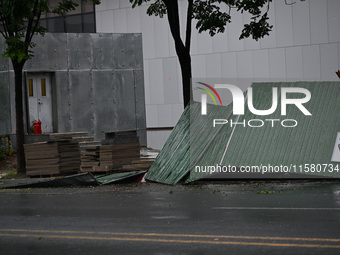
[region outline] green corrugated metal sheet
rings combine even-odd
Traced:
[[[94,176],[93,174],[89,173],[83,173],[64,177],[48,178],[42,180],[40,179],[20,179],[11,181],[8,183],[5,182],[0,184],[0,189],[15,188],[27,188],[50,187],[60,187],[83,186],[94,186],[112,184],[112,183],[130,179],[131,178],[140,176],[147,171],[133,171],[131,172],[127,172],[110,174],[106,174],[98,176]]]
[[[175,184],[189,173],[191,166],[195,165],[199,159],[205,155],[210,147],[209,146],[214,137],[218,134],[219,128],[212,129],[212,120],[218,116],[225,116],[226,119],[231,113],[231,106],[218,106],[208,105],[208,110],[209,114],[205,116],[201,115],[201,104],[196,102],[191,102],[184,111],[177,124],[173,130],[163,148],[149,170],[146,176],[146,180],[170,184]],[[201,178],[203,174],[197,173],[190,178],[194,179]]]
[[[312,116],[306,116],[295,106],[287,105],[287,116],[281,116],[280,105],[281,99],[279,94],[278,106],[276,111],[268,116],[260,116],[252,114],[245,106],[245,114],[239,117],[231,115],[232,105],[225,107],[208,105],[207,116],[201,116],[201,104],[193,101],[185,110],[159,155],[146,176],[147,180],[170,184],[174,184],[185,177],[184,181],[188,183],[211,175],[204,172],[194,172],[194,166],[201,166],[230,165],[235,167],[248,166],[261,166],[265,165],[280,166],[292,166],[296,169],[305,164],[314,165],[326,164],[336,166],[331,160],[337,132],[340,132],[340,82],[295,82],[293,83],[257,83],[252,86],[254,91],[253,100],[255,109],[269,109],[272,104],[272,88],[277,86],[279,93],[281,87],[298,87],[308,89],[312,96],[310,102],[303,104],[312,114]],[[234,129],[228,125],[212,128],[212,120],[221,118],[241,122],[253,119],[263,120],[266,124],[260,128],[244,127],[238,124]],[[293,128],[286,128],[281,126],[280,122],[275,122],[275,126],[271,128],[271,123],[264,121],[268,119],[294,119],[298,121],[298,126]],[[314,171],[307,174],[335,177],[340,177],[339,171],[318,173]],[[296,98],[302,94],[289,94],[291,98]]]
[[[245,128],[237,126],[232,137],[222,164],[224,165],[247,166],[273,165],[274,166],[294,166],[298,167],[305,164],[331,164],[335,167],[337,164],[331,162],[331,159],[337,134],[340,130],[340,82],[298,82],[294,83],[278,83],[254,84],[254,102],[258,109],[268,109],[271,102],[271,88],[276,87],[280,88],[285,87],[299,87],[307,89],[311,92],[311,100],[304,105],[312,114],[312,116],[304,116],[296,106],[287,106],[287,116],[281,116],[280,110],[275,111],[271,116],[257,116],[248,111],[241,117],[239,121],[253,119],[294,119],[298,121],[298,125],[293,128],[285,128],[278,125],[273,128],[269,125],[259,128]],[[316,171],[307,173],[311,174],[327,176],[340,177],[339,172],[335,171],[332,172],[328,171],[319,173]],[[269,100],[263,100],[263,98],[269,98]]]
[[[124,180],[134,177],[139,176],[145,173],[147,171],[134,171],[130,172],[126,172],[111,174],[107,174],[99,176],[95,176],[96,181],[101,185],[105,185]]]

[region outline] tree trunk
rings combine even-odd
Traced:
[[[174,40],[175,44],[176,53],[178,57],[180,63],[182,78],[183,97],[184,103],[184,107],[186,107],[190,101],[191,97],[191,77],[192,79],[190,48],[191,26],[191,22],[192,18],[191,16],[192,0],[189,0],[188,14],[187,18],[186,39],[184,44],[181,38],[180,31],[179,11],[178,6],[178,0],[163,0],[167,8],[167,14],[170,30]]]
[[[15,77],[15,99],[16,121],[16,130],[17,148],[16,152],[17,156],[18,172],[25,172],[25,156],[24,152],[25,134],[23,114],[23,103],[22,78],[22,74],[24,63],[17,63],[16,61],[12,61]]]
[[[179,60],[181,69],[182,79],[183,97],[184,103],[184,107],[186,107],[189,103],[191,99],[192,83],[191,78],[192,80],[191,60],[191,58],[190,54],[183,53],[177,53]]]

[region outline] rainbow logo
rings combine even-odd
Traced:
[[[216,90],[211,86],[207,84],[201,82],[197,82],[197,83],[202,85],[208,88],[216,95],[219,100],[221,106],[222,106],[222,102],[220,97]],[[207,93],[212,99],[214,101],[215,105],[217,105],[216,101],[213,95],[209,90],[199,87],[197,88],[200,89]]]

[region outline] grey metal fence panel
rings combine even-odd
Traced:
[[[131,69],[142,68],[143,66],[142,43],[140,34],[134,35],[136,34],[113,34],[114,56],[114,69]]]
[[[71,120],[71,92],[69,84],[69,75],[67,71],[59,71],[55,73],[55,83],[57,84],[55,90],[57,95],[56,98],[56,105],[53,106],[57,109],[57,122],[58,120],[57,127],[57,131],[60,132],[67,132],[72,131]]]
[[[68,38],[69,63],[69,68],[74,70],[81,69],[90,69],[92,65],[92,42],[90,34],[67,34]]]
[[[114,91],[116,98],[116,102],[115,106],[117,113],[117,127],[119,131],[128,130],[135,130],[137,126],[136,125],[136,118],[135,114],[136,110],[135,96],[134,81],[134,73],[131,69],[131,71],[116,71],[114,74]]]
[[[112,34],[91,34],[93,42],[93,69],[113,69],[113,39]]]
[[[47,33],[45,37],[37,36],[33,38],[36,45],[34,49],[35,56],[26,63],[24,72],[51,72],[53,79],[53,98],[54,126],[57,132],[87,131],[96,137],[100,137],[103,132],[111,132],[137,129],[143,145],[146,145],[146,131],[143,66],[142,39],[141,34],[51,34]],[[12,65],[8,59],[0,57],[0,78],[7,73],[8,83],[0,91],[0,100],[10,93],[9,101],[6,107],[10,109],[10,116],[6,124],[0,123],[0,130],[8,130],[8,122],[12,128],[10,133],[15,133],[14,75]],[[6,46],[3,38],[0,38],[0,50],[4,51]],[[5,83],[4,77],[1,82]]]
[[[94,109],[95,127],[95,131],[97,134],[101,134],[105,132],[111,132],[117,130],[117,116],[118,114],[114,106],[116,104],[116,100],[114,90],[113,79],[113,75],[112,71],[107,70],[105,71],[95,71],[92,73],[93,79],[93,84],[95,84],[93,91],[94,95],[93,94],[95,108]]]
[[[56,33],[54,34],[46,34],[48,45],[47,52],[47,56],[48,60],[46,64],[48,68],[48,70],[64,70],[68,68],[68,55],[67,38],[67,34],[61,33]]]
[[[92,80],[91,73],[86,71],[80,72],[75,71],[69,73],[71,89],[71,115],[72,131],[88,131],[90,135],[94,133],[92,129],[93,125],[93,103]]]

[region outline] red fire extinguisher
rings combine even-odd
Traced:
[[[42,124],[40,120],[39,121],[35,121],[34,124],[34,134],[42,134],[41,124],[42,126]]]
[[[40,132],[38,131],[39,125],[37,121],[36,120],[34,123],[34,134],[38,134]]]
[[[38,122],[38,134],[42,134],[41,124],[42,126],[42,124],[40,120]]]

